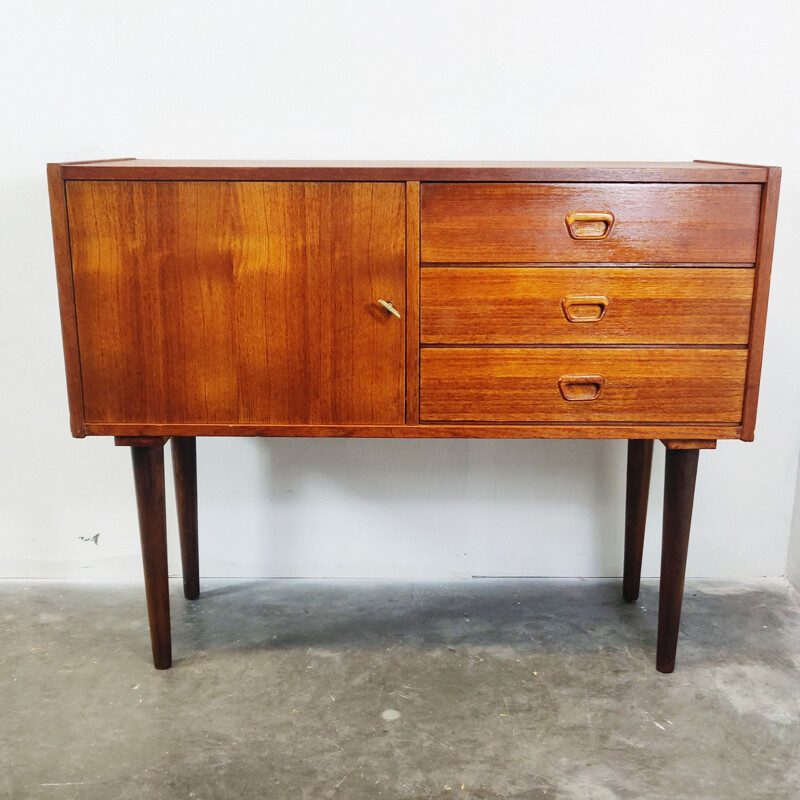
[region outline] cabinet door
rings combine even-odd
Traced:
[[[403,183],[71,181],[66,186],[86,422],[96,423],[389,424],[403,422],[405,371],[405,192]],[[403,319],[388,313],[377,300],[391,301]]]

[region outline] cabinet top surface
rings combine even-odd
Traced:
[[[524,161],[293,161],[112,159],[99,161],[63,163],[59,165],[62,178],[66,180],[346,180],[447,181],[660,182],[759,183],[766,180],[768,168],[760,166],[700,162],[546,162]]]

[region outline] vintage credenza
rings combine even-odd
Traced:
[[[49,165],[48,173],[72,435],[110,436],[132,450],[154,663],[159,669],[171,666],[163,447],[171,438],[186,598],[199,596],[195,436],[598,438],[629,440],[623,594],[630,601],[638,596],[653,441],[666,443],[666,463],[657,665],[663,673],[674,668],[698,452],[722,439],[753,440],[780,178],[779,168],[715,163],[379,163],[199,162],[126,159]]]

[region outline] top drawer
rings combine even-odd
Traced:
[[[436,183],[424,183],[421,189],[421,261],[428,263],[612,263],[751,264],[755,261],[761,184],[632,184]]]

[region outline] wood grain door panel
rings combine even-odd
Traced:
[[[570,263],[712,263],[751,264],[755,262],[761,187],[755,184],[635,184],[433,183],[421,185],[421,261],[431,263],[514,263],[537,262]],[[613,222],[578,220],[567,226],[569,214],[612,215]]]
[[[421,270],[421,343],[429,344],[748,344],[754,273],[752,268],[679,268],[465,267],[426,267]]]
[[[400,424],[404,421],[405,363],[405,324],[376,305],[378,299],[390,300],[405,317],[405,191],[403,183],[314,182],[67,181],[66,186],[86,422],[151,423]]]
[[[541,422],[722,423],[738,424],[741,420],[747,350],[740,349],[634,348],[571,348],[429,347],[421,350],[421,382],[420,405],[422,422],[490,422],[527,423]]]

